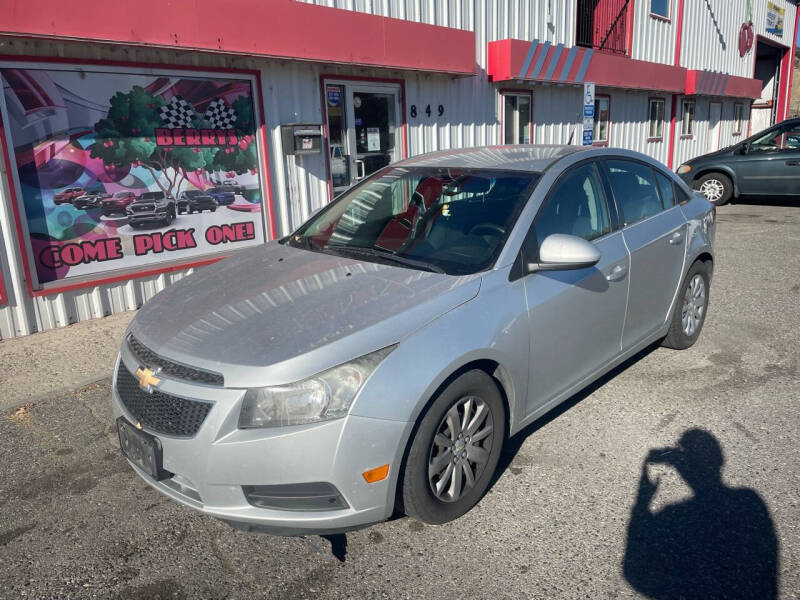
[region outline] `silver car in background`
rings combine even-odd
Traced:
[[[115,371],[112,404],[122,449],[135,471],[153,487],[180,502],[243,529],[287,535],[343,531],[386,519],[397,509],[430,524],[458,518],[478,502],[491,482],[506,439],[635,353],[660,339],[666,347],[684,349],[697,341],[706,315],[713,267],[714,207],[659,163],[641,154],[623,150],[544,146],[509,146],[471,149],[420,156],[388,166],[343,194],[285,239],[236,254],[172,285],[143,306],[127,330]]]

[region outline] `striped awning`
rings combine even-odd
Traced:
[[[502,82],[540,82],[558,84],[580,84],[592,82],[599,86],[638,90],[657,91],[681,94],[699,94],[742,97],[759,97],[761,83],[757,80],[704,71],[689,70],[672,65],[636,60],[626,55],[614,54],[576,46],[567,46],[539,40],[528,41],[505,39],[488,43],[488,75],[491,81]]]

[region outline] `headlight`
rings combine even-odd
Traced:
[[[679,174],[685,174],[690,172],[691,170],[691,166],[687,164],[683,164],[678,167],[677,172]]]
[[[239,428],[255,428],[289,426],[312,423],[344,417],[347,413],[354,399],[366,380],[380,363],[397,346],[390,346],[328,370],[302,381],[285,385],[248,389],[245,394],[239,419]]]

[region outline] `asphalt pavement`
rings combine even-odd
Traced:
[[[476,508],[456,522],[433,527],[402,517],[335,538],[283,538],[241,533],[157,494],[135,475],[120,456],[109,409],[109,378],[74,391],[39,394],[0,412],[0,598],[516,598],[745,597],[770,598],[776,585],[781,598],[800,598],[800,412],[797,405],[800,388],[800,205],[741,204],[718,209],[717,260],[708,319],[698,344],[684,352],[655,348],[642,353],[508,442],[496,483]],[[1,356],[13,356],[16,343],[36,353],[35,337],[7,342]],[[75,345],[62,335],[63,348],[43,345],[38,351],[55,358]],[[9,398],[16,383],[3,372],[0,397]],[[45,381],[52,377],[45,369],[36,376]],[[649,454],[656,464],[643,465]]]

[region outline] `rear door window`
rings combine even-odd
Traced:
[[[595,163],[587,163],[568,171],[557,183],[546,204],[539,212],[534,227],[539,245],[549,235],[557,233],[575,235],[588,240],[593,240],[610,232],[610,222],[602,184]]]
[[[676,204],[676,198],[672,180],[671,178],[656,170],[654,170],[663,206],[666,209],[670,208]]]
[[[642,163],[626,160],[608,160],[606,164],[609,180],[624,226],[630,225],[654,215],[663,210],[660,194],[656,186],[655,178],[652,169],[648,166]]]

